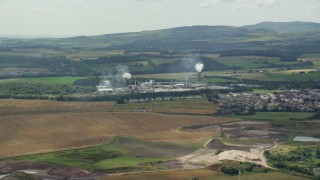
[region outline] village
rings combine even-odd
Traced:
[[[282,92],[269,93],[265,94],[245,93],[236,93],[220,94],[218,101],[220,108],[220,114],[252,114],[256,111],[283,111],[306,112],[320,111],[320,90],[307,89],[305,90],[293,90]]]

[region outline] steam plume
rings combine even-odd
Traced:
[[[195,67],[197,72],[202,72],[203,68],[204,68],[204,64],[198,63],[197,63]]]
[[[123,78],[126,79],[131,79],[132,77],[132,75],[130,73],[126,72],[125,71],[122,75]]]

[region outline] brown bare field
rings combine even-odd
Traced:
[[[137,113],[127,112],[121,113],[99,112],[89,112],[87,113],[74,113],[56,114],[4,116],[0,117],[0,158],[29,154],[33,154],[47,152],[98,145],[108,143],[115,135],[124,135],[133,136],[146,141],[185,143],[201,143],[205,141],[216,134],[216,132],[180,132],[178,129],[184,126],[201,125],[223,123],[234,121],[234,119],[217,118],[206,116],[169,115],[150,113]]]
[[[297,69],[293,70],[289,70],[283,71],[281,72],[292,74],[290,73],[294,73],[307,72],[316,71],[316,69]]]
[[[44,100],[21,100],[9,99],[0,100],[0,116],[18,115],[39,114],[59,113],[80,112],[93,112],[91,111],[104,112],[108,111],[113,106],[113,102],[64,102]]]
[[[219,107],[217,105],[207,101],[206,99],[196,99],[194,100],[184,100],[166,101],[150,102],[140,103],[118,104],[113,107],[112,111],[119,112],[133,111],[140,108],[144,108],[150,112],[166,113],[170,113],[191,114],[202,114],[200,115],[211,114],[216,113]]]

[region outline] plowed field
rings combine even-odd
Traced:
[[[184,126],[212,124],[234,121],[230,119],[217,118],[205,116],[168,115],[152,113],[139,113],[127,112],[121,113],[99,112],[87,112],[85,113],[42,114],[40,115],[20,115],[0,116],[0,158],[22,155],[27,154],[31,154],[83,147],[93,146],[110,142],[112,138],[117,135],[125,135],[134,136],[146,141],[169,142],[203,142],[216,133],[214,132],[179,132],[178,129]]]
[[[5,99],[0,101],[0,119],[2,115],[3,116],[16,115],[40,114],[51,114],[75,112],[93,112],[91,111],[104,112],[109,111],[113,104],[113,102],[62,102],[58,101],[40,100],[21,100],[9,99]]]

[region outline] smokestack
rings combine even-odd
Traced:
[[[198,82],[201,83],[201,74],[203,73],[199,72],[198,73]]]

